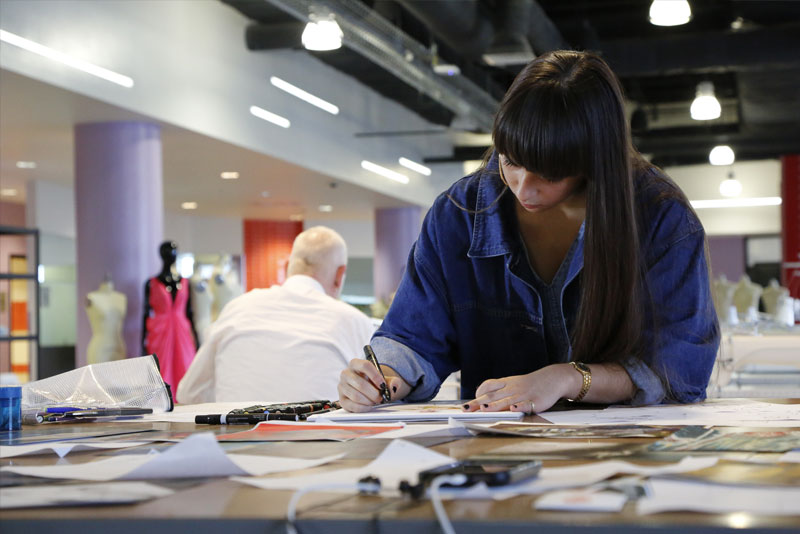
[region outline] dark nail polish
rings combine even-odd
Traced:
[[[484,408],[488,408],[490,406],[487,404],[482,404],[483,409]]]
[[[518,405],[515,404],[514,403],[511,407],[515,409],[518,408]]]
[[[392,387],[392,390],[395,394],[397,391],[397,387],[396,385]]]
[[[464,404],[463,407],[463,409],[468,410],[470,407],[470,405],[468,404]]]

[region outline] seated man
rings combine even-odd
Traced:
[[[225,306],[217,320],[209,327],[207,337],[177,388],[177,401],[183,404],[230,401],[289,402],[317,399],[338,399],[337,387],[340,373],[353,357],[361,357],[363,348],[369,341],[374,328],[369,318],[357,309],[337,299],[344,283],[347,258],[346,244],[341,236],[329,228],[318,226],[302,232],[294,241],[284,284],[266,289],[254,289],[232,300]]]

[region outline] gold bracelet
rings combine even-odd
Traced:
[[[571,361],[573,362],[569,362],[574,368],[576,370],[581,373],[583,381],[581,390],[576,398],[572,399],[566,399],[570,402],[578,402],[582,400],[588,392],[591,386],[592,379],[591,370],[585,363]]]

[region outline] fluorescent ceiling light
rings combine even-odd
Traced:
[[[0,41],[10,44],[90,74],[127,88],[133,87],[134,81],[129,77],[98,66],[80,59],[75,58],[40,44],[3,30],[0,30]]]
[[[649,15],[649,20],[653,25],[664,26],[674,26],[688,23],[691,19],[692,15],[690,6],[687,0],[654,0],[650,6]]]
[[[231,180],[238,179],[239,177],[239,173],[235,171],[225,171],[220,174],[221,179]]]
[[[285,118],[270,112],[264,109],[257,106],[250,106],[250,113],[257,117],[282,127],[285,128],[289,128],[291,124],[289,120]]]
[[[33,169],[37,167],[37,163],[30,161],[17,161],[16,163],[16,167],[22,169]]]
[[[331,205],[320,205],[319,204],[318,209],[320,212],[332,212],[333,210],[333,206]]]
[[[408,159],[404,157],[399,157],[399,163],[403,166],[420,174],[427,176],[431,176],[431,169],[425,166]]]
[[[406,176],[366,160],[361,161],[361,167],[364,169],[380,175],[389,179],[405,184],[409,184],[409,178]]]
[[[272,76],[270,79],[271,84],[280,89],[306,102],[335,115],[339,114],[339,109],[337,106],[311,94],[279,78]]]
[[[303,45],[307,50],[322,51],[334,50],[341,47],[343,34],[338,24],[333,20],[309,21],[302,34],[301,39]]]
[[[720,166],[733,164],[735,160],[735,155],[730,146],[724,145],[717,145],[709,152],[709,161],[711,165]]]
[[[181,204],[181,208],[185,210],[193,210],[197,208],[198,206],[197,202],[184,202]]]
[[[0,190],[0,196],[7,196],[5,197],[15,196],[18,194],[18,190],[14,188],[3,188],[1,189]]]
[[[719,118],[721,114],[721,107],[719,102],[715,96],[713,83],[708,81],[698,83],[696,91],[696,97],[692,103],[690,109],[691,118],[695,120],[710,120]]]
[[[782,201],[781,197],[759,197],[755,198],[726,199],[706,200],[697,200],[691,201],[692,207],[696,209],[717,208],[755,207],[764,206],[774,206],[781,205]]]

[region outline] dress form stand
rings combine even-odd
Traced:
[[[173,242],[167,241],[161,244],[159,251],[163,264],[161,272],[146,282],[145,287],[144,311],[142,345],[143,354],[154,354],[158,357],[162,377],[174,390],[190,365],[196,351],[197,341],[193,320],[189,283],[176,274],[174,270],[177,254],[177,245]]]
[[[209,281],[201,277],[199,270],[196,269],[190,281],[191,289],[191,297],[193,317],[195,328],[198,338],[199,344],[204,343],[207,329],[212,321],[212,305],[214,298],[210,288]]]
[[[775,316],[777,313],[779,299],[783,296],[788,297],[789,293],[788,288],[781,287],[776,279],[771,279],[768,286],[764,290],[761,297],[764,304],[765,312],[770,315]]]
[[[216,320],[224,307],[229,301],[243,293],[239,278],[232,268],[232,263],[231,256],[226,254],[222,256],[215,266],[209,283],[213,293],[212,314],[211,318],[212,322]]]
[[[733,305],[733,296],[736,289],[736,284],[728,280],[725,274],[721,274],[720,277],[713,281],[713,298],[716,311],[721,322],[729,322],[728,318],[730,315],[730,309]]]
[[[92,336],[87,348],[87,363],[92,364],[123,359],[128,355],[122,335],[122,329],[127,309],[127,299],[125,295],[114,290],[112,281],[107,276],[106,281],[101,283],[98,289],[87,294],[86,305],[86,311],[92,331]]]
[[[743,275],[736,287],[733,297],[733,301],[739,314],[744,315],[747,322],[754,322],[758,320],[757,313],[759,300],[763,291],[761,286],[752,282],[748,275]]]

